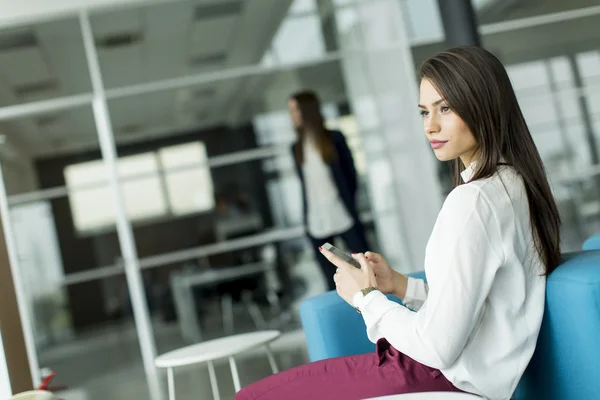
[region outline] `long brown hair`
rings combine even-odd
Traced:
[[[321,111],[321,103],[316,93],[306,90],[294,94],[289,98],[295,100],[298,106],[300,113],[302,122],[301,126],[296,128],[297,140],[295,150],[295,157],[297,165],[302,165],[304,161],[304,140],[307,134],[311,134],[315,144],[324,161],[328,163],[336,159],[337,155],[330,132],[325,128],[324,121]]]
[[[478,158],[474,173],[473,180],[483,179],[492,176],[497,170],[498,165],[504,162],[514,168],[523,179],[528,200],[535,247],[545,266],[546,275],[551,273],[560,263],[560,216],[548,182],[543,164],[520,108],[508,75],[503,65],[493,54],[479,47],[459,47],[442,52],[424,62],[420,67],[419,79],[428,79],[452,109],[466,124],[478,143]],[[456,186],[461,183],[460,172],[465,169],[460,159],[454,160]]]

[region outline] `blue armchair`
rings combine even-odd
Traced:
[[[585,251],[564,255],[562,265],[548,277],[547,286],[546,309],[536,351],[515,393],[515,400],[532,400],[536,399],[555,400],[575,400],[600,399],[600,323],[600,251]],[[362,317],[332,291],[306,300],[300,306],[301,321],[304,329],[311,361],[341,356],[367,353],[375,350],[375,346],[367,338]],[[424,280],[424,273],[412,275]]]
[[[582,249],[585,250],[600,250],[600,234],[596,234],[596,235],[589,237],[583,244]]]

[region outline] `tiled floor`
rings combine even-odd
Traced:
[[[133,321],[97,330],[70,343],[50,346],[39,353],[40,365],[58,372],[53,384],[66,385],[82,394],[64,394],[65,400],[86,400],[149,399],[149,394],[143,369],[140,348]],[[272,348],[281,370],[308,362],[305,339],[298,320],[298,304],[304,299],[325,291],[325,282],[314,262],[309,259],[294,270],[295,278],[306,282],[305,291],[290,308],[291,319],[281,319],[276,315],[269,315],[268,306],[263,310],[270,327],[284,331],[283,336],[272,344]],[[177,400],[200,400],[213,398],[206,365],[198,365],[175,370],[175,377]],[[236,357],[242,385],[246,385],[272,373],[263,351],[254,351]],[[183,340],[178,323],[166,324],[154,319],[153,328],[158,355],[190,344]],[[218,303],[214,308],[206,303],[201,325],[204,340],[225,336]],[[224,361],[215,364],[221,399],[232,399],[234,395],[233,383],[228,363]],[[242,310],[235,314],[235,333],[257,330],[247,313]],[[164,386],[166,399],[166,372],[161,370]]]

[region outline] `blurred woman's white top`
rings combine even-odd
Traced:
[[[310,236],[317,239],[330,237],[348,231],[355,223],[340,198],[339,192],[334,182],[330,168],[325,162],[318,150],[311,140],[305,140],[303,148],[304,152],[304,158],[303,171],[305,184],[307,207],[307,229]]]

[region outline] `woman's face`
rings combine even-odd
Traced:
[[[301,128],[302,126],[302,118],[298,104],[296,100],[292,98],[288,100],[288,107],[290,116],[292,121],[295,128]]]
[[[431,145],[437,158],[441,161],[449,161],[460,157],[465,166],[470,165],[475,160],[478,146],[475,138],[463,120],[451,110],[446,102],[437,91],[428,79],[422,79],[420,86],[420,102],[419,106],[423,121],[425,134]]]

